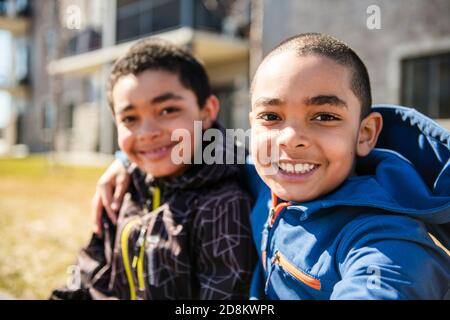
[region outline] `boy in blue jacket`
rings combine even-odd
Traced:
[[[369,77],[363,62],[347,45],[332,37],[320,34],[311,33],[298,35],[283,42],[267,56],[259,67],[253,80],[251,96],[252,157],[258,174],[271,190],[272,201],[267,205],[267,191],[262,187],[252,215],[253,236],[260,250],[260,263],[254,275],[251,294],[253,298],[284,299],[437,299],[450,298],[450,259],[448,251],[430,232],[431,224],[448,223],[450,214],[449,153],[449,133],[435,125],[435,132],[428,137],[423,133],[417,137],[422,146],[429,145],[437,152],[441,171],[427,167],[425,162],[415,158],[416,166],[403,155],[394,151],[375,147],[382,128],[383,116],[372,109]],[[385,137],[403,140],[404,145],[415,136],[395,136],[395,123],[389,123]],[[414,155],[403,146],[404,153],[414,159]],[[410,109],[399,110],[405,118]]]

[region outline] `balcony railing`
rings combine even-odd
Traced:
[[[87,28],[75,34],[68,41],[64,55],[67,56],[79,54],[101,48],[102,40],[102,33],[92,28]]]
[[[237,1],[230,0],[216,1],[182,0],[117,0],[116,21],[116,44],[122,43],[165,31],[176,29],[180,27],[188,27],[199,30],[204,30],[246,38],[249,24],[249,18],[236,17],[231,13],[230,6]],[[85,53],[102,47],[102,34],[98,27],[89,27],[74,34],[65,42],[63,56],[65,57]],[[244,4],[250,1],[242,0]],[[217,3],[212,7],[210,3]]]
[[[0,0],[0,16],[5,16],[13,18],[16,17],[25,17],[29,16],[31,12],[31,8],[30,1],[28,0]]]
[[[117,5],[116,30],[117,30],[116,42],[119,43],[135,39],[152,34],[177,28],[182,26],[211,31],[219,33],[230,33],[234,36],[246,37],[246,30],[250,21],[245,19],[235,19],[231,13],[230,8],[234,1],[215,1],[179,0],[161,0],[157,1],[135,0],[118,0]]]

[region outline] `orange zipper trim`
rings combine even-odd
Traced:
[[[319,279],[314,278],[311,276],[299,270],[283,257],[279,251],[278,250],[275,254],[274,258],[273,263],[276,263],[295,278],[301,282],[314,289],[320,291],[321,289],[321,283]]]
[[[273,225],[277,217],[282,210],[284,208],[292,204],[288,202],[286,203],[281,203],[277,205],[274,209],[274,213],[272,218],[270,222],[270,226],[274,226]]]
[[[272,205],[273,206],[270,211],[269,222],[269,227],[270,229],[273,225],[277,217],[282,210],[284,208],[292,204],[290,203],[292,202],[285,202],[278,204],[278,197],[272,191],[271,195]],[[263,269],[266,270],[266,250],[262,250],[262,261]]]
[[[266,251],[264,251],[266,250],[262,251],[262,259],[263,269],[266,270]]]
[[[270,221],[270,227],[272,227],[277,217],[282,210],[284,208],[291,205],[291,202],[287,202],[279,203],[278,205],[278,198],[272,191],[272,198],[273,208],[272,210],[274,211],[272,217]]]

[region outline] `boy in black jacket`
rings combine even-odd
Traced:
[[[250,278],[256,257],[254,251],[249,223],[251,200],[249,196],[238,183],[238,166],[227,164],[191,164],[195,153],[202,150],[203,146],[194,138],[195,124],[201,123],[201,131],[215,128],[223,134],[223,130],[215,121],[219,108],[218,99],[211,93],[208,78],[203,66],[187,51],[161,40],[149,39],[137,43],[114,65],[108,84],[108,96],[118,130],[119,146],[131,162],[128,169],[132,182],[124,199],[116,224],[103,215],[103,236],[94,235],[90,243],[79,255],[77,264],[81,274],[81,287],[54,290],[52,299],[95,299],[108,298],[131,299],[247,299]],[[227,152],[233,151],[225,144],[216,141],[216,150]],[[173,141],[174,132],[181,129],[188,135],[180,135],[178,140]],[[180,152],[184,162],[173,161],[173,155]]]

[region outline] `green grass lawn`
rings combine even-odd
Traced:
[[[0,159],[0,291],[5,291],[14,297],[20,299],[46,299],[53,288],[63,285],[67,277],[67,268],[74,262],[77,252],[89,239],[92,228],[92,220],[90,208],[91,199],[95,190],[95,183],[105,168],[71,167],[52,164],[44,157],[32,157],[25,159]]]

